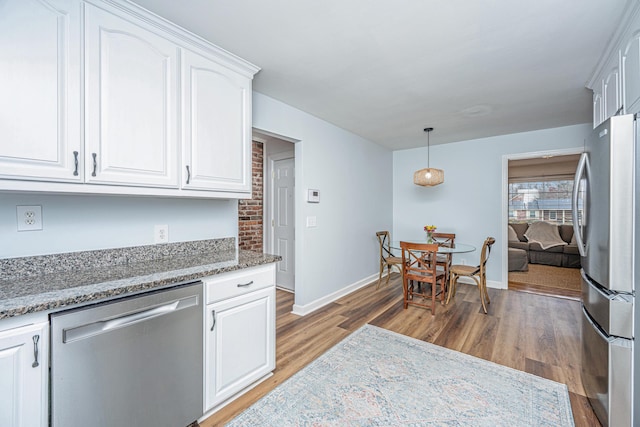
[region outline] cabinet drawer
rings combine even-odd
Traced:
[[[268,265],[259,267],[242,270],[238,272],[223,273],[203,280],[205,284],[205,296],[207,304],[245,294],[260,289],[275,285],[275,274],[274,265]]]

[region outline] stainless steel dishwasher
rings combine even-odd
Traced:
[[[56,427],[120,427],[125,426],[148,427],[185,427],[202,415],[203,397],[203,285],[198,282],[58,313],[51,316],[52,339],[51,344],[51,426]]]

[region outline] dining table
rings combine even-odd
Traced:
[[[452,253],[452,254],[472,252],[476,250],[475,246],[469,244],[454,242],[450,247],[448,243],[446,245],[439,245],[438,249],[438,253]],[[427,243],[424,238],[420,239],[403,239],[402,241],[413,243],[425,244]],[[390,249],[401,250],[400,244],[400,240],[395,240],[390,243]]]

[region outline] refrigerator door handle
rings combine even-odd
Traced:
[[[599,294],[604,298],[610,301],[619,301],[628,303],[632,303],[634,298],[633,295],[622,293],[617,293],[606,290],[597,285],[592,279],[587,276],[583,269],[580,270],[582,279],[591,286],[591,288]],[[584,297],[583,299],[583,305],[584,303]]]
[[[584,307],[582,307],[583,312],[585,319],[589,322],[592,327],[598,334],[603,340],[609,343],[612,343],[617,338],[606,335],[603,331],[602,331],[600,326],[595,323]]]
[[[582,153],[578,165],[574,179],[574,183],[572,195],[572,210],[574,234],[576,239],[576,243],[581,257],[586,257],[586,250],[582,233],[581,232],[582,226],[580,223],[580,219],[578,215],[578,203],[580,186],[580,182],[584,175],[587,168],[587,164],[588,160],[587,153]]]

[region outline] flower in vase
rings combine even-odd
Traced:
[[[424,230],[427,234],[427,243],[433,243],[433,234],[435,231],[437,227],[434,225],[425,225],[424,228]]]

